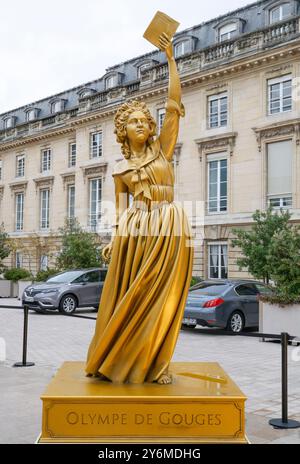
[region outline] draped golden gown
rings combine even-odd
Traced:
[[[164,152],[159,138],[148,147],[145,156],[137,166],[134,161],[125,159],[117,164],[113,175],[115,182],[117,218],[117,230],[113,246],[111,259],[100,302],[95,332],[88,353],[86,371],[89,375],[102,375],[116,383],[132,383],[155,382],[167,370],[174,351],[180,328],[192,274],[193,252],[191,231],[188,219],[182,207],[174,201],[174,174],[172,159],[178,133],[180,110],[178,106],[172,99],[168,101],[164,129],[168,136],[168,144],[164,143]],[[132,194],[134,198],[132,206],[122,211],[118,198],[120,193]]]

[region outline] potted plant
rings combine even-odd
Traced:
[[[13,268],[6,270],[4,273],[4,278],[7,280],[11,281],[12,285],[11,286],[11,292],[10,297],[16,297],[20,298],[20,294],[22,294],[25,287],[31,284],[33,280],[33,278],[30,272],[25,269],[21,268]]]
[[[4,229],[3,222],[0,226],[0,271],[1,275],[0,280],[0,297],[10,297],[11,293],[11,291],[12,283],[4,278],[3,274],[5,267],[3,264],[3,260],[8,257],[11,251],[8,234],[4,231]]]
[[[290,225],[289,227],[275,234],[270,245],[268,258],[270,273],[275,285],[275,290],[273,295],[260,296],[260,331],[267,333],[276,333],[286,332],[293,336],[300,338],[300,228]]]
[[[253,224],[250,230],[234,229],[236,237],[233,241],[233,246],[240,247],[242,257],[237,260],[240,269],[244,268],[257,279],[262,280],[268,284],[272,282],[274,286],[274,292],[267,295],[261,295],[259,299],[259,331],[263,333],[276,334],[286,332],[293,336],[300,337],[300,229],[291,223],[291,215],[289,211],[275,211],[270,208],[266,212],[257,211],[253,216]]]

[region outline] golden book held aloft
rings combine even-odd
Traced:
[[[155,15],[153,19],[145,32],[143,36],[146,39],[154,45],[159,48],[159,38],[161,34],[165,32],[169,36],[170,40],[174,35],[180,24],[176,21],[167,15],[159,11]]]

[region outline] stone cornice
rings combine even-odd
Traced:
[[[51,191],[52,189],[55,177],[53,176],[40,176],[42,177],[34,178],[33,181],[35,182],[36,190],[44,188],[49,188]]]
[[[48,128],[47,131],[34,134],[29,136],[23,137],[20,139],[16,139],[2,143],[0,141],[0,152],[19,147],[32,143],[45,140],[56,136],[63,135],[74,131],[74,127],[70,127],[58,128],[57,127],[50,130]]]
[[[255,71],[261,66],[266,66],[270,64],[279,66],[277,62],[285,58],[290,59],[300,54],[300,41],[297,39],[293,41],[282,43],[275,48],[264,50],[257,50],[255,55],[251,54],[230,58],[229,62],[217,62],[212,64],[212,68],[197,69],[184,76],[181,77],[182,88],[187,88],[197,84],[205,83],[210,85],[219,79],[228,79],[232,75],[247,72]],[[88,113],[80,113],[71,120],[67,119],[63,128],[60,121],[60,127],[54,126],[44,131],[39,132],[11,140],[0,142],[0,152],[51,138],[57,136],[67,134],[75,131],[78,126],[101,119],[113,116],[120,105],[125,99],[92,110],[88,110]],[[139,100],[150,99],[154,97],[166,95],[168,82],[166,81],[155,82],[151,87],[145,87],[136,92],[132,98]],[[195,58],[199,52],[194,55]]]
[[[21,190],[21,189],[25,190],[27,187],[28,181],[26,180],[18,180],[20,181],[16,181],[9,183],[9,187],[13,190]]]
[[[83,166],[81,166],[82,171],[85,178],[91,178],[96,177],[100,175],[104,177],[107,171],[108,163],[106,162],[99,162],[97,163],[91,164]]]
[[[219,150],[223,149],[228,150],[232,157],[235,144],[235,141],[238,134],[235,132],[230,132],[228,133],[224,133],[205,138],[197,139],[196,138],[195,143],[197,144],[200,157],[200,161],[202,161],[202,158],[205,153],[211,152],[215,150]]]
[[[271,139],[277,137],[281,137],[287,135],[296,135],[296,141],[297,145],[300,145],[300,118],[297,119],[281,121],[271,125],[265,126],[258,128],[252,128],[256,135],[259,151],[262,151],[262,146],[263,140]]]

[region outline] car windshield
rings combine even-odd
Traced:
[[[199,284],[198,288],[192,291],[193,294],[202,295],[215,296],[223,294],[229,288],[228,284],[223,283],[211,282],[203,282]]]
[[[56,284],[59,283],[68,283],[72,281],[84,273],[81,271],[69,271],[61,274],[56,275],[48,279],[47,282],[48,283],[52,284],[52,283]]]

